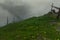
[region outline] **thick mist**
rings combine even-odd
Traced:
[[[60,4],[60,1],[58,0],[0,0],[0,26],[3,26],[7,24],[7,18],[8,16],[9,23],[13,22],[13,18],[15,18],[15,21],[19,21],[25,19],[32,17],[41,16],[49,12],[50,11],[52,2],[54,3],[54,5],[60,7],[59,4],[60,6],[59,2]]]

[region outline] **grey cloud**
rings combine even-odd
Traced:
[[[8,16],[11,17],[8,19],[11,19],[10,23],[11,21],[12,23],[12,18],[15,14],[16,17],[21,17],[19,18],[23,19],[35,16],[40,16],[45,14],[49,12],[51,8],[51,3],[53,2],[55,6],[59,6],[60,4],[59,3],[60,1],[58,0],[0,0],[0,6],[2,6],[0,9],[1,12],[0,13],[1,14],[0,17],[2,17],[1,20],[3,21],[0,21],[1,23],[0,24],[4,25],[5,23],[6,25],[6,18],[5,19],[3,18]]]

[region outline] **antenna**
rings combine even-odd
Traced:
[[[51,6],[51,12],[53,7],[53,2]]]

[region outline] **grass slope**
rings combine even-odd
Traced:
[[[21,22],[10,24],[7,25],[1,28],[0,29],[0,40],[46,40],[44,39],[49,40],[58,40],[56,39],[60,38],[60,34],[57,30],[56,32],[56,27],[59,25],[55,24],[51,24],[51,21],[56,19],[52,17],[51,17],[48,15],[49,16],[45,15],[40,17],[35,17],[25,20]]]

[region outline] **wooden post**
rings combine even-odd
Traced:
[[[8,24],[9,21],[8,20],[8,15],[7,18],[7,26]]]

